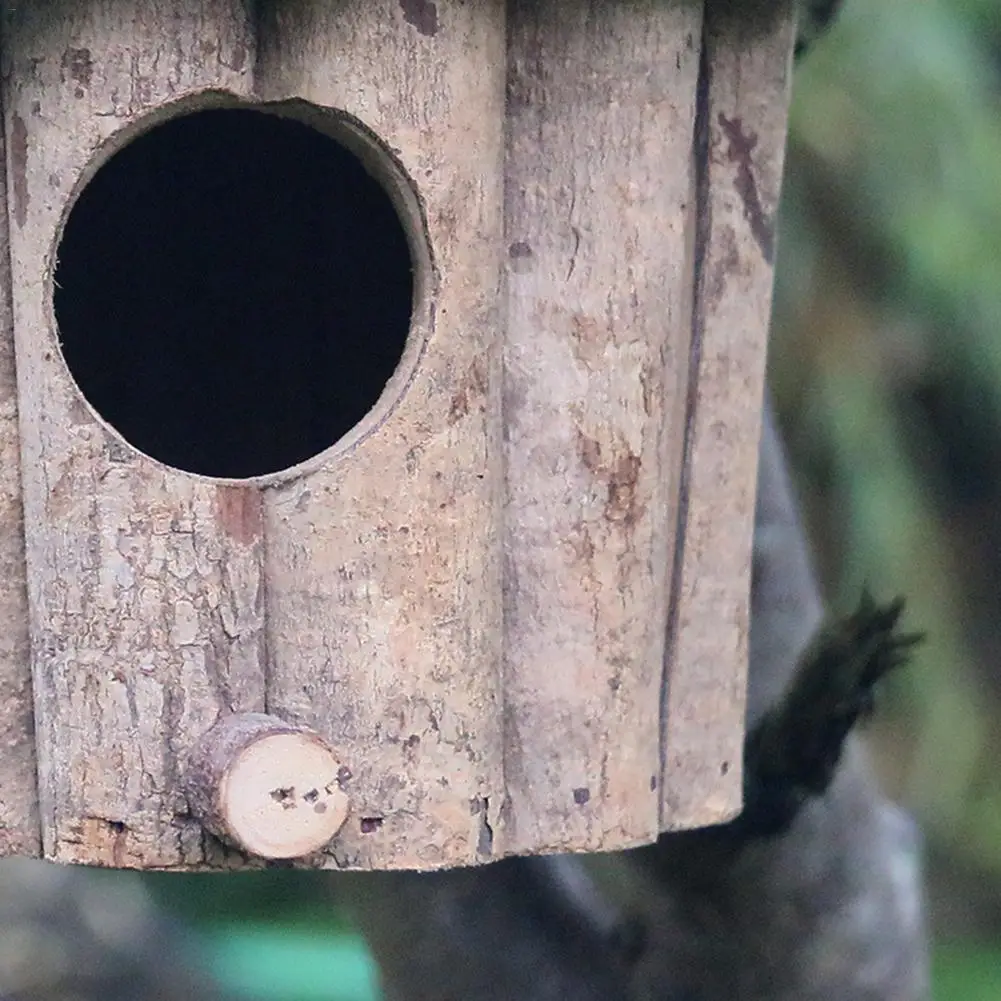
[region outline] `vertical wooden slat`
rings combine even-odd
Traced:
[[[707,3],[698,133],[696,137],[696,297],[693,327],[693,375],[687,415],[688,451],[680,526],[684,540],[677,567],[669,677],[666,689],[662,827],[671,830],[719,823],[740,810],[751,555],[757,452],[771,296],[775,217],[781,181],[794,23],[792,0],[759,7],[711,0]]]
[[[700,20],[697,5],[587,0],[513,0],[509,5],[509,90],[506,207],[509,306],[505,350],[504,404],[507,501],[505,516],[505,747],[510,808],[504,835],[507,851],[613,848],[654,838],[658,829],[659,729],[668,589],[681,447],[689,322],[690,278],[685,229]]]
[[[353,811],[333,846],[339,866],[429,868],[490,859],[501,797],[499,504],[501,484],[499,354],[504,83],[503,0],[412,5],[391,0],[313,1],[261,6],[257,96],[270,101],[299,98],[348,113],[387,143],[418,187],[434,263],[418,261],[418,300],[408,352],[387,394],[401,397],[395,408],[380,403],[368,431],[312,472],[265,491],[270,651],[268,711],[316,727],[345,762],[344,783]],[[411,198],[407,224],[417,246],[424,241],[416,196]]]
[[[41,849],[34,736],[23,515],[21,492],[21,469],[14,351],[6,172],[0,178],[0,777],[0,856],[11,854],[37,856]]]
[[[60,860],[123,865],[168,866],[202,859],[202,837],[195,824],[184,822],[177,768],[188,747],[223,709],[258,709],[263,707],[263,619],[260,594],[261,520],[257,495],[240,487],[220,487],[168,469],[124,445],[87,407],[60,357],[51,301],[53,264],[62,212],[94,163],[102,143],[155,108],[207,87],[249,91],[254,39],[241,0],[82,3],[72,0],[6,6],[3,30],[4,113],[11,192],[10,223],[21,436],[23,441],[25,522],[44,854]]]

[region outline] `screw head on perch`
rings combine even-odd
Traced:
[[[339,762],[327,744],[315,732],[265,714],[249,713],[223,716],[201,739],[191,753],[186,779],[186,791],[192,814],[212,833],[248,853],[270,859],[300,858],[323,848],[338,832],[346,819],[350,801],[337,782]]]

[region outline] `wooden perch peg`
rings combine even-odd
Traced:
[[[337,782],[340,764],[331,749],[315,732],[265,714],[244,713],[224,716],[207,732],[192,752],[187,773],[186,791],[191,811],[208,831],[253,855],[271,859],[303,857],[323,848],[338,832],[346,819],[350,801]]]

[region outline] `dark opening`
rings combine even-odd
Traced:
[[[354,426],[374,405],[401,358],[410,324],[413,294],[412,264],[406,234],[387,194],[346,147],[301,122],[253,110],[217,108],[177,118],[147,132],[112,157],[85,188],[67,218],[55,272],[54,307],[66,361],[84,395],[107,422],[139,450],[175,467],[212,476],[247,477],[285,469],[327,448]]]

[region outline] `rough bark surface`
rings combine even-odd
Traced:
[[[60,355],[50,293],[59,226],[75,190],[85,180],[105,142],[123,142],[132,124],[176,98],[210,86],[247,94],[253,39],[243,3],[67,3],[6,7],[3,34],[4,113],[8,147],[12,284],[18,379],[31,640],[44,853],[53,859],[118,865],[168,866],[203,860],[202,832],[185,815],[180,779],[184,755],[222,710],[263,710],[264,677],[260,507],[239,487],[221,486],[170,470],[129,448],[96,417],[75,386]]]
[[[30,623],[43,851],[55,859],[143,867],[239,865],[189,814],[181,779],[187,752],[224,712],[262,712],[315,729],[335,751],[353,812],[318,864],[340,868],[435,868],[488,861],[510,853],[614,849],[650,841],[663,829],[720,821],[738,810],[753,487],[771,273],[771,218],[777,196],[792,40],[789,4],[753,16],[746,30],[698,4],[488,1],[247,4],[237,0],[53,2],[6,9],[1,34],[12,273]],[[333,449],[293,470],[251,482],[216,482],[173,470],[129,447],[85,402],[63,362],[50,300],[60,226],[78,190],[115,148],[178,110],[257,102],[331,132],[356,151],[390,192],[412,240],[416,292],[411,333],[402,362],[373,411]],[[8,661],[22,693],[15,716],[27,727],[24,642]],[[4,810],[32,831],[29,800]],[[4,523],[18,539],[16,502]],[[3,850],[34,852],[29,836]]]
[[[400,368],[411,380],[400,400],[364,438],[302,477],[265,491],[269,638],[272,657],[268,682],[269,712],[308,724],[324,735],[350,772],[344,784],[354,812],[332,847],[330,864],[339,866],[432,868],[489,858],[504,790],[499,660],[502,637],[499,544],[501,484],[499,381],[504,76],[504,13],[501,1],[415,6],[384,0],[336,4],[311,0],[265,10],[260,28],[256,91],[265,100],[301,99],[348,113],[382,138],[417,187],[421,210],[402,204],[412,230],[422,213],[426,232],[417,232],[417,290],[410,349]]]
[[[695,135],[694,254],[694,301],[686,416],[687,441],[677,529],[681,543],[676,550],[669,625],[670,649],[664,689],[661,830],[686,829],[719,822],[739,810],[749,624],[749,591],[758,435],[771,301],[775,230],[785,144],[785,109],[790,89],[794,32],[793,0],[764,5],[764,13],[749,17],[743,6],[712,0],[706,6]]]
[[[504,351],[505,506],[505,774],[509,804],[498,839],[507,850],[602,848],[647,842],[658,833],[660,794],[660,702],[679,471],[683,448],[691,272],[685,251],[700,12],[691,5],[523,0],[509,5],[506,230],[508,262],[508,320]]]
[[[37,855],[40,848],[41,827],[38,811],[28,619],[16,377],[15,373],[6,179],[0,177],[0,855]]]

